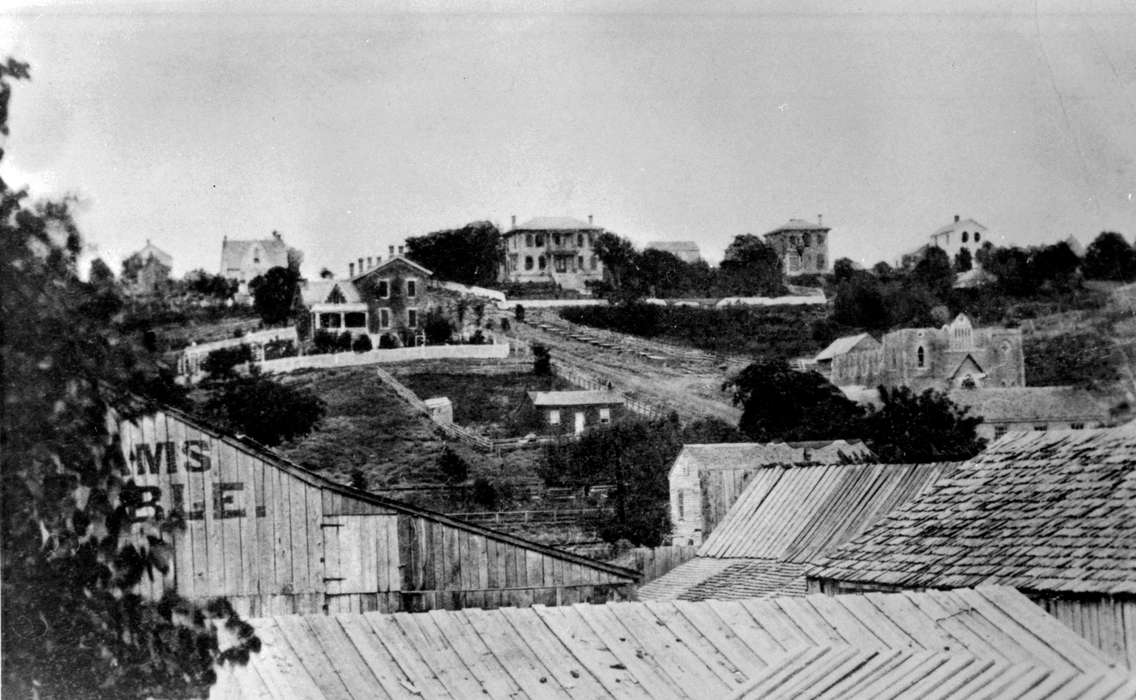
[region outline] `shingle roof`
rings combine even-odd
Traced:
[[[794,218],[789,220],[788,222],[766,233],[766,235],[782,232],[817,231],[829,231],[830,227],[825,226],[821,223],[808,221]]]
[[[1136,593],[1136,428],[1129,425],[1112,429],[1050,432],[1010,433],[918,497],[832,553],[808,571],[810,577],[914,587],[941,587],[1000,584],[1036,591],[1071,591],[1091,593]]]
[[[361,298],[357,289],[351,280],[315,279],[307,281],[301,292],[302,300],[305,306],[326,302],[333,290],[338,287],[344,298],[345,303],[360,303]]]
[[[875,456],[861,440],[834,440],[830,441],[809,441],[801,442],[688,444],[683,446],[672,469],[692,473],[715,470],[753,468],[776,464],[780,465],[808,463],[835,463],[874,460]]]
[[[870,334],[864,333],[858,335],[842,337],[835,340],[815,357],[815,361],[831,360],[838,356],[843,355],[849,352],[862,342],[866,340],[871,340],[870,346],[876,348],[880,347],[880,343],[873,338]]]
[[[255,244],[259,243],[265,252],[267,260],[264,264],[270,266],[287,266],[287,246],[281,238],[271,237],[266,239],[250,240],[243,240],[225,239],[223,243],[221,269],[222,275],[231,269],[240,269],[248,250]]]
[[[1027,421],[1065,421],[1106,420],[1109,416],[1109,406],[1089,391],[1072,386],[1052,386],[1048,387],[994,387],[974,389],[954,389],[948,392],[949,398],[958,405],[968,407],[972,415],[981,416],[988,422]]]
[[[982,664],[1016,664],[1045,669],[1050,674],[1089,680],[1110,672],[1102,653],[1011,588],[940,592],[823,596],[763,600],[610,604],[386,614],[376,613],[269,617],[250,620],[263,646],[245,665],[222,667],[209,697],[327,697],[356,698],[417,696],[433,698],[506,697],[581,697],[690,698],[723,697],[767,678],[770,672],[794,669],[835,681],[845,678],[850,666],[820,663],[818,650],[832,649],[834,653],[946,654],[955,673],[945,674],[941,663],[928,668],[906,666],[913,682],[932,677],[958,685],[974,678],[972,658],[982,659]],[[802,661],[804,652],[814,653],[817,659]]]
[[[570,217],[535,217],[515,227],[513,231],[581,230],[603,230],[601,227]]]
[[[529,392],[529,396],[535,406],[577,406],[600,405],[621,405],[624,401],[622,396],[616,392],[582,390],[572,391]]]
[[[775,596],[804,596],[806,591],[805,565],[771,559],[697,557],[676,567],[662,576],[639,587],[639,599],[644,600],[677,600],[690,601],[713,600],[732,600],[748,598],[765,598]]]
[[[953,469],[953,463],[917,464],[822,465],[789,467],[768,467],[760,471],[700,548],[698,556],[755,558],[804,563],[846,541]]]

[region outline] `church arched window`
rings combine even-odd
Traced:
[[[917,348],[916,358],[917,360],[917,367],[922,368],[926,367],[926,355],[924,347],[921,346]]]

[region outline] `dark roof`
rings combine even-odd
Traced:
[[[603,230],[601,227],[570,217],[535,217],[515,227],[511,231],[552,231]]]
[[[770,559],[696,557],[639,588],[639,597],[643,600],[679,600],[690,601],[713,600],[731,600],[780,596],[803,596],[806,592],[805,564]]]
[[[395,255],[389,257],[375,266],[352,277],[350,281],[356,281],[375,272],[396,264],[401,263],[416,269],[423,274],[427,276],[432,276],[433,272],[421,265],[402,255]]]
[[[855,462],[876,460],[875,454],[860,440],[830,440],[797,442],[688,444],[683,446],[672,469],[687,473],[695,473],[712,470],[757,468],[770,465],[777,465]]]
[[[768,235],[787,232],[801,232],[810,231],[827,232],[831,228],[817,222],[812,222],[800,219],[791,219],[786,223],[768,232],[763,235]]]
[[[620,405],[624,404],[624,398],[620,393],[612,391],[578,390],[566,391],[528,392],[528,396],[535,406],[542,407],[569,407],[599,405]]]
[[[1136,427],[1131,425],[1110,429],[1049,432],[1012,433],[957,468],[955,472],[809,569],[809,577],[910,587],[943,587],[1002,584],[1028,590],[1097,593],[1136,593]]]
[[[394,697],[725,698],[781,668],[792,672],[765,691],[786,691],[805,674],[813,698],[835,683],[845,683],[858,664],[825,663],[828,653],[891,659],[892,663],[877,661],[869,677],[882,673],[891,697],[923,697],[904,690],[918,683],[933,683],[943,698],[967,697],[960,689],[989,677],[987,670],[1014,665],[1019,673],[995,676],[1004,683],[1020,677],[1023,668],[1040,668],[1037,678],[1071,681],[1094,697],[1104,697],[1099,677],[1109,675],[1109,691],[1123,683],[1098,650],[1011,588],[940,592],[850,595],[738,601],[619,603],[550,607],[444,610],[416,614],[344,613],[333,615],[280,616],[250,619],[263,647],[244,665],[230,664],[220,670],[210,698],[249,697],[359,698]],[[912,654],[948,655],[947,663],[898,664]]]

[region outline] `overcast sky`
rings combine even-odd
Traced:
[[[176,273],[199,267],[218,272],[222,237],[265,237],[274,229],[306,253],[305,273],[313,277],[323,265],[345,275],[347,260],[381,252],[411,236],[484,218],[506,227],[511,217],[594,215],[596,223],[641,243],[654,239],[693,240],[715,261],[735,234],[765,232],[792,217],[823,220],[832,227],[831,252],[870,264],[915,248],[956,213],[979,220],[1006,242],[1030,245],[1074,235],[1086,243],[1104,228],[1136,236],[1136,11],[1125,0],[1029,1],[933,12],[938,3],[861,2],[771,3],[471,3],[326,4],[316,13],[303,5],[157,2],[33,4],[0,20],[0,47],[32,65],[33,81],[16,86],[2,175],[12,185],[29,185],[34,195],[79,194],[82,231],[112,265],[150,239],[174,256]]]

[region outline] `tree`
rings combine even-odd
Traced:
[[[943,300],[949,298],[955,279],[955,274],[949,257],[945,251],[936,246],[929,246],[923,256],[916,264],[911,275],[911,281],[922,286],[938,299]]]
[[[1120,233],[1105,231],[1098,235],[1086,250],[1083,266],[1085,276],[1090,279],[1120,281],[1128,282],[1136,278],[1136,252]]]
[[[552,374],[551,363],[551,352],[545,345],[532,345],[533,363],[533,374],[540,376],[548,376]]]
[[[276,325],[285,323],[290,319],[296,303],[299,277],[294,269],[277,266],[270,269],[264,274],[253,279],[249,286],[252,291],[254,300],[254,308],[266,325]]]
[[[423,331],[425,335],[427,344],[432,345],[438,345],[447,343],[450,339],[453,333],[453,328],[450,321],[444,312],[436,308],[427,312],[423,324]]]
[[[890,319],[884,300],[883,286],[877,278],[870,274],[862,273],[853,276],[837,284],[832,315],[835,321],[846,326],[880,330],[888,327]]]
[[[0,180],[0,345],[5,409],[0,415],[0,631],[4,650],[2,685],[5,696],[79,698],[203,696],[214,680],[216,662],[243,661],[260,647],[252,629],[222,600],[200,608],[170,592],[160,601],[144,600],[134,589],[144,577],[168,570],[169,545],[165,536],[178,526],[160,514],[134,508],[141,496],[122,455],[113,411],[126,411],[125,393],[159,385],[161,378],[156,359],[117,330],[118,308],[97,287],[79,280],[78,261],[83,242],[65,201],[28,204],[26,192],[12,191]],[[28,79],[28,65],[11,59],[0,65],[0,133],[6,133],[10,80]],[[228,627],[239,643],[222,653],[217,646],[217,628]]]
[[[449,447],[445,447],[438,458],[438,467],[446,483],[451,486],[463,483],[468,479],[470,468],[468,462],[460,455]]]
[[[458,229],[435,231],[422,236],[412,237],[406,240],[407,257],[431,270],[437,279],[447,280],[472,285],[491,286],[496,284],[502,259],[501,233],[495,225],[487,221],[471,222]]]
[[[236,376],[235,367],[249,363],[253,360],[251,346],[244,344],[215,350],[209,353],[202,365],[202,370],[206,373],[208,381],[226,381]]]
[[[737,376],[725,383],[722,389],[733,389],[733,405],[741,406],[743,411],[738,428],[751,439],[758,442],[851,438],[859,437],[859,422],[864,410],[817,373],[793,371],[784,360],[759,360],[745,367]]]
[[[220,301],[224,301],[232,297],[238,289],[238,283],[221,275],[212,274],[202,269],[197,269],[186,274],[183,280],[186,287],[189,291],[204,298]]]
[[[962,246],[954,258],[954,268],[955,272],[960,273],[970,271],[973,267],[973,258],[970,249]]]
[[[305,436],[316,427],[325,414],[326,406],[320,398],[309,391],[287,386],[263,375],[255,365],[246,376],[234,376],[214,386],[209,396],[196,412],[210,422],[238,433],[244,434],[265,445],[274,446],[286,441]]]
[[[850,281],[856,273],[855,262],[845,256],[834,261],[832,276],[834,282],[838,283]]]
[[[736,236],[727,248],[722,262],[719,268],[719,286],[723,295],[758,296],[779,296],[787,291],[784,285],[781,262],[774,248],[766,244],[758,237],[750,234]]]
[[[943,393],[930,389],[916,395],[908,386],[889,389],[879,387],[882,407],[871,409],[863,422],[862,434],[868,447],[885,463],[911,463],[945,461],[960,461],[969,459],[985,448],[985,441],[977,436],[976,429],[983,418],[968,415],[968,409],[958,407]]]
[[[335,275],[329,268],[323,267],[320,272],[319,275],[321,279],[334,279]]]

